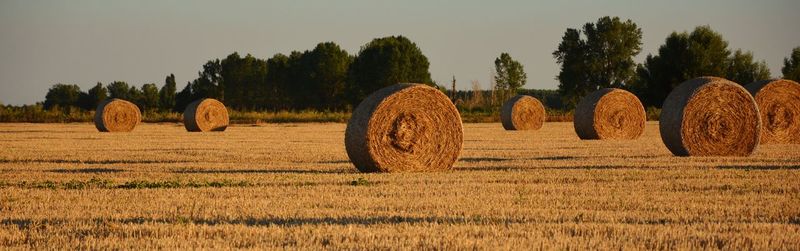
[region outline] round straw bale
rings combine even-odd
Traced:
[[[120,99],[113,98],[115,99],[106,99],[99,104],[95,113],[94,119],[94,123],[97,129],[102,132],[129,132],[133,130],[137,124],[141,122],[141,114],[139,108],[133,103]]]
[[[800,84],[792,80],[778,79],[755,82],[747,85],[746,88],[754,97],[761,115],[762,126],[761,133],[761,144],[800,144]]]
[[[591,93],[580,101],[575,111],[574,118],[574,128],[576,132],[581,139],[636,139],[643,133],[646,120],[646,115],[643,106],[637,97],[631,93],[622,89],[610,88],[604,88]]]
[[[450,170],[462,151],[463,135],[462,123],[459,112],[449,99],[440,90],[420,84],[396,84],[374,92],[358,105],[348,123],[345,134],[345,145],[348,156],[357,169],[362,172],[405,172]]]
[[[501,120],[503,127],[507,130],[537,130],[541,128],[546,119],[546,115],[544,107],[540,101],[533,97],[525,95],[517,95],[504,103],[501,112]]]
[[[667,97],[663,104],[660,120],[660,132],[663,142],[672,153],[677,156],[746,156],[752,154],[759,143],[761,123],[757,106],[753,98],[745,88],[729,80],[716,77],[700,77],[685,82],[676,87]]]
[[[194,132],[223,131],[226,129],[229,123],[229,117],[228,112],[223,103],[215,99],[205,98],[193,102],[187,106],[183,115],[184,125],[187,131]]]

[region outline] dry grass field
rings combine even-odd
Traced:
[[[586,248],[709,249],[798,249],[800,245],[800,146],[784,145],[761,146],[754,156],[744,158],[672,157],[659,138],[657,123],[649,122],[643,137],[633,141],[579,141],[570,123],[546,123],[540,131],[504,131],[499,123],[465,125],[465,148],[453,172],[361,175],[349,162],[343,145],[345,124],[273,124],[260,126],[236,125],[221,133],[187,133],[180,124],[142,124],[130,133],[98,133],[92,124],[0,124],[0,249],[149,248],[448,249],[524,249],[539,248],[582,249]]]

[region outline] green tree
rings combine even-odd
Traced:
[[[292,109],[304,109],[308,107],[308,103],[310,99],[308,96],[313,91],[307,89],[307,85],[302,81],[306,81],[308,77],[303,75],[307,74],[303,64],[305,56],[308,51],[303,52],[297,51],[292,51],[287,59],[285,69],[284,67],[285,72],[276,74],[285,78],[283,83],[281,85],[284,90],[288,104]]]
[[[44,105],[44,109],[52,109],[58,107],[63,109],[67,109],[70,107],[79,107],[78,102],[81,94],[81,90],[77,85],[71,84],[62,84],[58,83],[51,87],[48,91],[45,98]]]
[[[98,82],[94,87],[90,89],[86,92],[82,92],[81,94],[79,103],[82,109],[87,110],[95,110],[99,103],[106,99],[108,95],[107,89],[100,83]]]
[[[674,32],[667,37],[664,45],[660,46],[658,55],[648,55],[644,63],[637,68],[638,81],[634,89],[646,105],[661,107],[666,96],[679,84],[690,79],[701,76],[723,76],[726,72],[726,62],[730,53],[727,48],[728,44],[721,35],[714,31],[708,26],[700,26],[690,33],[684,32],[680,33]]]
[[[129,86],[126,82],[120,81],[115,81],[107,85],[108,92],[109,94],[109,98],[116,98],[130,101],[134,101],[134,96],[131,92],[132,87]],[[136,90],[134,86],[132,90]]]
[[[728,79],[742,85],[746,85],[756,81],[771,79],[771,74],[765,62],[764,61],[756,62],[754,60],[751,52],[743,52],[738,48],[727,61],[727,68],[725,76]]]
[[[558,54],[554,53],[558,63],[561,63],[561,69],[559,74],[556,79],[559,80],[559,91],[564,103],[574,106],[584,96],[588,94],[590,90],[596,89],[596,83],[589,82],[589,72],[586,63],[588,55],[584,54],[585,42],[580,36],[580,31],[576,29],[567,29],[558,48]]]
[[[190,81],[182,90],[175,95],[175,104],[172,109],[175,112],[184,112],[185,109],[188,105],[189,104],[194,101],[194,95],[192,89],[192,84]]]
[[[346,92],[351,105],[355,106],[368,95],[377,90],[387,86],[406,82],[427,84],[433,86],[429,71],[429,62],[418,46],[407,38],[402,36],[390,36],[392,37],[376,38],[362,47],[358,55],[350,66],[348,73],[348,87]]]
[[[330,110],[343,108],[345,104],[343,101],[348,69],[353,59],[348,53],[333,42],[319,43],[312,51],[303,52],[297,69],[304,74],[298,74],[298,82],[306,92],[301,95],[294,95],[295,101],[300,104],[296,107],[301,109],[306,108],[326,109]]]
[[[217,99],[221,101],[225,101],[224,96],[224,87],[222,81],[222,68],[220,60],[216,59],[217,60],[210,60],[205,64],[203,66],[203,71],[198,73],[199,77],[191,82],[191,89],[192,99],[209,98]]]
[[[515,60],[507,53],[501,53],[500,57],[496,58],[494,62],[495,66],[495,74],[494,78],[495,82],[495,88],[499,93],[498,97],[500,102],[501,103],[508,99],[512,96],[516,94],[519,89],[526,83],[527,77],[526,73],[524,71],[522,64]]]
[[[800,46],[793,49],[792,53],[789,58],[784,58],[784,65],[782,69],[783,78],[796,81],[800,81]]]
[[[129,97],[129,101],[137,105],[140,110],[141,111],[145,111],[146,105],[144,102],[144,96],[143,92],[134,86],[131,86],[128,92]]]
[[[752,54],[738,50],[732,54],[728,47],[728,43],[723,37],[708,26],[698,26],[690,33],[684,32],[680,33],[674,32],[667,37],[664,45],[660,47],[657,55],[648,55],[644,63],[637,68],[637,79],[634,90],[640,97],[645,105],[660,107],[668,94],[678,85],[687,80],[703,76],[718,76],[730,79],[743,85],[759,80],[769,78],[770,74],[764,62],[754,62]]]
[[[222,68],[220,60],[216,59],[217,60],[210,60],[205,64],[203,66],[203,71],[198,73],[198,78],[190,82],[179,92],[175,96],[175,106],[173,107],[173,111],[178,112],[183,112],[188,104],[196,100],[203,98],[213,98],[224,102],[224,89],[222,77]]]
[[[238,53],[234,52],[221,61],[221,69],[220,74],[224,89],[226,105],[239,109],[248,109],[261,108],[264,102],[260,93],[267,74],[267,65],[266,61],[256,58],[248,54],[243,58],[238,55]]]
[[[154,110],[158,109],[159,97],[159,90],[157,86],[153,83],[144,84],[141,88],[141,95],[138,103],[142,111]]]
[[[292,72],[299,59],[299,53],[294,52],[289,56],[279,53],[267,60],[268,74],[267,72],[266,80],[260,89],[262,93],[263,101],[264,108],[273,110],[286,109],[291,108],[291,103],[294,103],[290,97],[290,87],[295,85],[293,82],[296,74]]]
[[[634,57],[641,52],[641,44],[642,33],[640,28],[630,20],[622,21],[617,17],[606,17],[599,18],[596,23],[586,23],[582,30],[572,29],[567,29],[557,50],[553,52],[553,56],[561,66],[561,70],[557,78],[560,82],[559,90],[566,103],[573,106],[584,96],[591,92],[600,88],[613,87],[626,87],[635,76],[635,66]],[[585,38],[581,38],[582,33]]]
[[[174,74],[171,74],[165,78],[165,84],[159,91],[159,100],[158,105],[161,111],[167,111],[173,109],[175,105],[176,101],[176,85],[175,78]]]

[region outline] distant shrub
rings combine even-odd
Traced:
[[[176,188],[200,188],[211,187],[215,188],[228,187],[251,187],[257,185],[248,181],[235,181],[231,180],[211,181],[189,181],[185,182],[177,180],[149,181],[143,180],[134,180],[116,184],[109,180],[94,178],[87,180],[71,180],[64,182],[45,181],[37,182],[30,182],[22,181],[16,184],[0,182],[0,188],[15,186],[21,188],[52,189],[78,190],[89,189],[153,189]]]
[[[360,177],[355,180],[351,181],[350,184],[352,186],[369,186],[370,184],[370,182],[366,179],[362,177]]]
[[[89,112],[73,107],[63,108],[57,107],[47,110],[40,104],[35,105],[13,106],[0,106],[0,122],[19,122],[42,123],[57,123],[80,122],[89,122],[93,120],[94,112]]]
[[[150,110],[152,111],[146,111],[143,115],[142,121],[145,122],[157,123],[160,122],[178,122],[182,121],[182,114],[177,112],[159,112]]]
[[[646,112],[647,120],[650,121],[659,121],[661,112],[661,110],[660,108],[652,107],[653,106],[646,108]]]
[[[550,109],[546,109],[547,115],[547,122],[571,122],[573,121],[574,111],[570,110]]]
[[[49,110],[43,108],[41,104],[35,105],[13,106],[6,106],[0,105],[0,122],[51,123],[92,122],[94,117],[95,111],[86,111],[73,107],[62,109],[57,107]],[[232,123],[249,123],[253,124],[262,123],[292,123],[315,122],[329,122],[344,123],[348,121],[350,117],[350,112],[338,112],[316,111],[311,110],[303,111],[249,111],[245,112],[241,111],[230,110],[230,119]],[[175,123],[184,121],[181,113],[175,112],[170,112],[149,110],[142,113],[142,122],[171,122]]]
[[[235,124],[287,123],[346,123],[350,118],[351,112],[343,112],[306,110],[298,111],[238,111],[229,109],[230,123]],[[16,106],[0,106],[0,122],[50,123],[93,122],[94,111],[85,111],[75,108],[69,109],[65,112],[60,109],[54,110],[44,110],[40,103],[36,105]],[[459,107],[463,123],[492,123],[501,121],[499,108],[485,107]],[[149,110],[142,114],[142,122],[159,123],[164,122],[177,123],[184,121],[181,113]],[[573,111],[557,109],[546,107],[547,117],[547,122],[571,122],[573,118]],[[659,120],[660,109],[653,107],[648,107],[646,111],[648,120],[655,121]]]
[[[327,112],[308,110],[306,111],[289,111],[267,112],[251,112],[231,111],[230,114],[230,119],[232,123],[284,123],[322,122],[327,122],[346,123],[350,118],[350,112]]]

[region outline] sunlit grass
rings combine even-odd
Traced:
[[[248,248],[255,249],[538,249],[729,249],[742,250],[791,249],[800,245],[800,189],[797,182],[800,171],[800,149],[783,145],[764,145],[751,157],[673,157],[661,142],[657,123],[648,121],[643,138],[630,141],[580,141],[570,123],[551,122],[536,131],[504,131],[499,123],[465,123],[464,149],[452,172],[378,174],[360,173],[350,164],[343,145],[345,123],[330,123],[233,125],[224,132],[190,134],[179,124],[141,124],[131,133],[98,133],[91,123],[49,124],[0,124],[0,221],[0,247],[10,249],[210,249]]]

